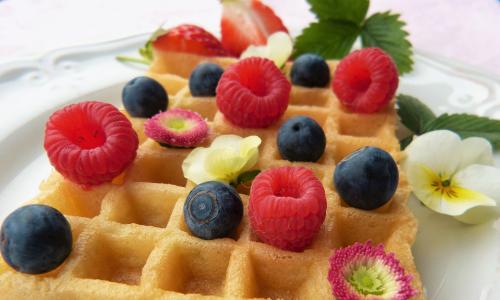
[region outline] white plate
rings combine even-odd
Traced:
[[[42,146],[44,124],[51,112],[66,104],[82,100],[97,99],[119,104],[122,85],[133,77],[142,74],[144,70],[123,65],[113,58],[118,54],[136,55],[136,51],[146,40],[147,34],[89,46],[59,50],[37,59],[0,65],[0,124],[0,220],[18,206],[36,194],[38,183],[49,174],[50,167]],[[418,203],[415,199],[411,199],[410,205],[420,224],[416,242],[413,248],[417,266],[430,299],[459,300],[484,299],[500,299],[500,236],[492,224],[473,226],[462,225],[450,218],[435,214]],[[500,118],[500,79],[483,75],[464,66],[432,58],[419,52],[415,57],[416,62],[414,73],[402,77],[399,92],[410,94],[420,98],[429,104],[437,113],[463,111]],[[500,163],[500,154],[495,157]]]

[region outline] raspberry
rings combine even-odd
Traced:
[[[335,71],[332,86],[333,90],[343,105],[355,112],[364,113],[373,113],[385,107],[391,100],[394,96],[398,85],[398,74],[396,66],[391,57],[379,48],[366,48],[353,52],[340,61]]]
[[[286,166],[267,170],[258,175],[254,180],[251,187],[248,212],[251,226],[253,230],[262,241],[285,250],[301,251],[311,243],[315,235],[319,230],[325,218],[326,212],[326,198],[323,186],[311,170],[301,167]]]
[[[135,158],[138,145],[138,138],[129,120],[112,105],[105,103],[92,101],[69,105],[53,113],[46,125],[44,147],[53,166],[66,178],[84,187],[88,187],[111,181],[115,177],[121,173]]]
[[[291,88],[291,84],[271,60],[257,57],[252,57],[242,60],[229,68],[223,74],[216,89],[217,101],[217,105],[219,109],[229,121],[238,126],[246,128],[261,128],[268,127],[279,119],[285,111],[288,105],[288,100]]]

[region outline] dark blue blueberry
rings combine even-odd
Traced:
[[[20,272],[32,274],[41,274],[53,270],[63,263],[70,253],[72,246],[72,237],[70,225],[64,216],[57,210],[51,207],[44,205],[28,205],[19,208],[13,212],[5,219],[0,232],[0,250],[4,259],[11,267]]]
[[[141,76],[143,77],[137,77],[128,82],[123,89],[122,94],[122,98],[123,104],[126,110],[132,117],[149,118],[155,115],[161,111],[166,111],[168,106],[168,94],[161,84],[151,78]]]
[[[243,205],[240,197],[236,190],[231,186],[217,181],[209,181],[196,186],[189,194],[184,206],[184,219],[191,232],[197,237],[208,240],[219,238],[227,237],[234,233],[241,221],[243,213]]]
[[[315,162],[319,160],[325,150],[326,142],[326,138],[323,130],[319,124],[312,118],[305,116],[297,116],[284,123],[279,130],[277,138],[278,149],[283,158],[290,161],[298,161]]]
[[[329,83],[330,79],[330,70],[328,65],[324,59],[320,56],[315,54],[303,54],[296,59],[293,64],[291,71],[291,80],[294,85],[309,87],[325,87]]]
[[[221,67],[215,64],[209,63],[204,63],[197,66],[192,72],[189,79],[189,86],[191,94],[196,97],[212,97],[216,95],[216,88],[221,77],[224,71]]]
[[[342,160],[337,166],[334,173],[334,184],[337,191],[341,198],[349,205],[356,208],[367,210],[371,210],[382,206],[390,200],[395,192],[398,184],[399,176],[398,169],[396,163],[389,153],[381,149],[373,147],[365,147],[358,150]]]

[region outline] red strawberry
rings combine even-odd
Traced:
[[[187,24],[184,24],[170,29],[164,34],[156,38],[152,44],[155,49],[161,51],[183,52],[207,56],[225,56],[227,53],[222,46],[221,42],[209,32],[199,26]]]
[[[315,176],[311,170],[301,167],[286,166],[267,170],[259,174],[254,180],[251,187],[248,211],[251,226],[253,230],[261,240],[267,243],[286,250],[301,251],[311,243],[315,235],[319,230],[326,216],[326,200],[325,191],[321,182]]]
[[[129,120],[111,104],[93,101],[69,105],[52,114],[46,125],[44,147],[53,166],[66,178],[85,187],[108,182],[124,171],[127,166],[134,160],[138,146],[138,138]]]
[[[340,61],[336,68],[332,82],[332,88],[342,104],[354,112],[365,113],[373,113],[378,111],[387,105],[394,96],[398,85],[398,72],[395,64],[391,57],[379,48],[365,48],[353,52]]]
[[[275,32],[280,31],[288,32],[281,19],[274,13],[272,9],[264,4],[259,0],[223,0],[223,12],[221,22],[221,37],[222,44],[226,50],[233,54],[238,56],[250,45],[261,45],[266,44],[268,36]]]
[[[222,113],[231,123],[244,128],[263,128],[269,126],[278,120],[285,111],[288,105],[288,100],[291,88],[291,84],[283,74],[272,61],[264,58],[255,57],[251,57],[242,60],[228,68],[223,74],[220,79],[216,91],[216,99],[218,108]]]

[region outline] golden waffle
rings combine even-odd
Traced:
[[[41,193],[33,202],[46,204],[57,208],[67,216],[71,224],[74,237],[74,249],[65,263],[55,271],[39,276],[27,275],[13,271],[0,260],[0,299],[222,299],[259,298],[288,299],[333,299],[330,285],[327,280],[328,258],[334,249],[367,240],[384,244],[387,251],[394,252],[406,270],[414,276],[413,285],[421,293],[414,299],[423,299],[422,287],[411,253],[417,227],[416,220],[407,207],[410,189],[403,173],[392,201],[375,211],[365,211],[347,206],[335,192],[332,180],[335,164],[348,154],[364,146],[376,146],[387,150],[396,160],[400,159],[399,143],[395,136],[396,124],[394,104],[378,113],[367,115],[351,113],[342,108],[330,89],[292,87],[288,110],[278,123],[266,129],[240,129],[229,124],[218,110],[214,98],[195,98],[190,95],[186,79],[176,75],[150,72],[149,75],[161,82],[170,93],[170,106],[188,108],[198,112],[208,120],[211,133],[204,145],[208,145],[219,134],[258,135],[262,138],[258,168],[263,169],[284,165],[299,165],[311,168],[324,184],[328,204],[326,218],[314,242],[301,253],[285,251],[263,243],[251,232],[246,211],[235,237],[206,241],[193,236],[186,227],[182,214],[185,198],[194,185],[183,177],[181,163],[191,150],[161,147],[143,134],[143,119],[131,119],[141,139],[136,160],[121,178],[89,191],[84,191],[55,172],[41,186]],[[324,156],[316,163],[292,163],[281,159],[276,144],[276,133],[281,124],[289,117],[304,115],[314,118],[323,128],[328,139]],[[240,191],[245,208],[248,201],[247,191]],[[330,62],[331,71],[335,68],[335,62]]]

